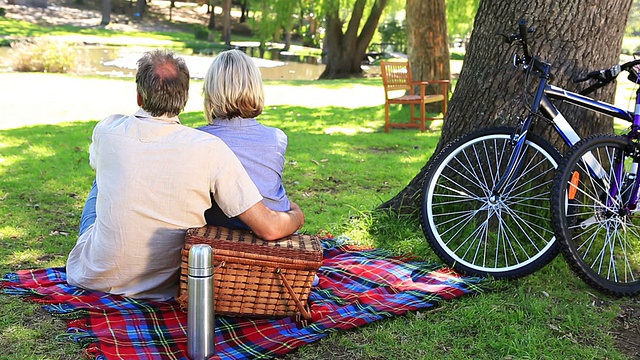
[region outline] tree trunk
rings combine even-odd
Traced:
[[[623,35],[632,0],[611,0],[606,3],[606,11],[602,10],[603,3],[590,0],[568,0],[564,1],[544,0],[533,2],[522,0],[481,0],[464,63],[442,130],[442,135],[434,153],[436,154],[449,142],[471,130],[500,125],[516,126],[515,116],[525,113],[530,97],[524,98],[524,73],[512,68],[511,61],[514,50],[508,47],[495,32],[516,33],[518,19],[525,18],[536,30],[530,37],[531,51],[552,64],[555,85],[574,91],[582,89],[584,85],[574,84],[572,80],[592,70],[603,69],[618,63]],[[613,131],[611,118],[599,116],[582,108],[566,104],[556,104],[582,137],[595,133]],[[422,169],[400,193],[380,206],[404,213],[415,212],[419,209],[421,186],[430,161]],[[563,153],[566,149],[553,128],[540,119],[533,130],[552,142]],[[590,96],[599,100],[612,102],[616,86],[610,86],[599,90]],[[414,46],[422,45],[414,42]]]
[[[366,50],[369,45],[377,27],[379,19],[388,0],[373,0],[375,1],[368,17],[359,34],[358,32],[367,0],[356,0],[349,21],[346,31],[343,34],[343,24],[340,18],[340,10],[338,6],[334,6],[327,10],[325,40],[323,48],[326,58],[326,67],[319,79],[328,79],[345,78],[362,75],[361,63],[365,56]]]
[[[102,15],[101,26],[105,26],[109,24],[110,23],[110,19],[111,9],[112,4],[111,0],[103,0]]]
[[[136,7],[136,16],[137,20],[141,20],[143,17],[144,13],[146,9],[146,0],[137,0]]]
[[[244,23],[247,21],[249,9],[248,6],[248,0],[245,0],[241,2],[241,16],[239,20],[240,23]]]
[[[215,20],[215,5],[209,5],[211,6],[211,10],[209,19],[207,27],[210,30],[215,30],[215,25],[216,27]]]
[[[224,0],[223,5],[223,31],[222,35],[226,45],[230,47],[231,35],[231,0]]]
[[[442,79],[450,80],[451,76],[450,67],[450,59],[448,33],[447,29],[445,0],[432,0],[428,1],[414,0],[407,0],[406,7],[407,20],[408,54],[414,81]],[[437,88],[429,85],[426,90],[429,94],[439,93],[439,84]],[[429,104],[426,111],[441,110],[440,104]],[[428,22],[423,19],[430,19]]]

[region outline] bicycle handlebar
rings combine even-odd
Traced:
[[[628,79],[637,84],[640,76],[634,66],[640,65],[640,58],[620,65],[616,65],[610,68],[588,72],[584,77],[574,80],[575,83],[583,82],[589,80],[594,80],[597,82],[579,92],[584,96],[610,83],[617,78],[620,72],[624,71],[628,71]],[[528,38],[528,33],[533,33],[535,29],[527,27],[527,23],[525,19],[520,19],[518,22],[518,32],[510,35],[499,33],[504,39],[506,43],[511,44],[517,42],[522,46],[524,57],[521,58],[516,55],[514,58],[514,65],[522,64],[531,66],[535,69],[542,70],[542,65],[546,65],[545,75],[548,76],[552,75],[548,73],[549,65],[537,57],[534,58],[530,53]]]
[[[528,43],[528,32],[529,30],[526,25],[526,20],[521,18],[518,22],[519,34],[520,40],[522,44],[523,48],[523,51],[526,59],[530,59],[531,57],[529,52]]]
[[[573,80],[576,83],[583,82],[589,80],[595,80],[597,82],[579,92],[580,94],[585,95],[605,86],[615,80],[622,71],[628,71],[628,80],[637,84],[638,78],[638,73],[634,66],[640,65],[640,58],[620,65],[615,65],[610,68],[588,72],[584,77]]]

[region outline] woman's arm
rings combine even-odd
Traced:
[[[265,240],[276,240],[292,234],[303,226],[305,219],[304,214],[299,206],[291,201],[291,210],[286,212],[272,211],[261,202],[258,202],[247,210],[238,216],[257,236]]]

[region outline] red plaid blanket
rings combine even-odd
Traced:
[[[307,322],[294,318],[271,320],[256,320],[217,316],[215,333],[216,359],[266,359],[285,354],[300,346],[316,341],[334,331],[348,329],[410,311],[431,307],[440,301],[479,291],[479,278],[463,277],[443,267],[395,258],[383,250],[363,250],[339,244],[333,239],[323,240],[324,254],[323,266],[319,269],[320,284],[312,289],[309,301],[313,319]],[[68,337],[87,345],[85,352],[88,358],[99,359],[187,359],[186,316],[175,302],[149,302],[80,289],[67,284],[64,267],[36,270],[26,270],[8,274],[0,281],[0,286],[6,294],[21,295],[42,303],[51,314],[75,319],[68,322]]]

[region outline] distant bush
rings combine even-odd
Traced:
[[[74,49],[67,44],[44,37],[38,37],[15,42],[10,45],[13,49],[12,56],[12,63],[14,71],[25,72],[38,72],[65,73],[73,70],[77,55]]]
[[[406,53],[407,43],[406,20],[399,21],[399,20],[392,19],[385,22],[378,27],[378,30],[381,36],[381,42],[384,44],[392,44],[396,52]]]
[[[4,8],[0,8],[0,17],[4,17],[6,14],[6,10]]]
[[[640,50],[640,37],[630,36],[625,36],[623,39],[621,49],[621,54],[628,55],[632,55]]]
[[[453,60],[464,60],[465,54],[465,52],[463,51],[450,51],[450,59]]]
[[[194,35],[196,40],[208,40],[209,35],[209,31],[207,27],[205,26],[197,26],[195,27],[194,28]]]

